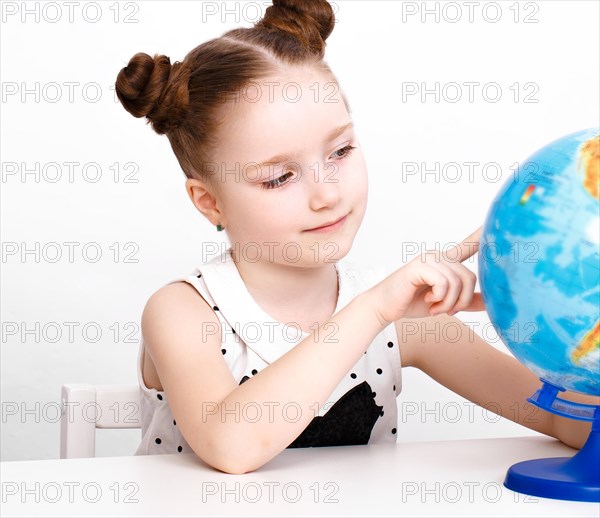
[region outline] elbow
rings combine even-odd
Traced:
[[[257,468],[249,468],[244,466],[238,465],[229,465],[231,466],[227,466],[220,468],[216,468],[223,472],[228,474],[237,475],[242,475],[253,471]]]
[[[259,468],[262,464],[254,466],[241,462],[240,459],[231,461],[232,460],[220,459],[218,461],[209,463],[213,468],[227,474],[240,475],[248,473],[254,471]]]
[[[209,454],[205,452],[200,453],[194,449],[197,458],[210,467],[223,473],[235,475],[244,474],[252,470],[248,468],[238,461],[230,458],[217,455],[214,451]]]
[[[237,447],[231,446],[237,442],[224,440],[222,437],[216,443],[212,441],[205,441],[201,448],[192,447],[198,458],[215,469],[228,474],[239,475],[254,471],[266,463],[269,459],[250,454],[257,450],[250,444]]]
[[[241,475],[252,471],[261,466],[250,467],[249,459],[242,455],[238,454],[234,451],[229,450],[228,452],[223,452],[219,455],[216,455],[212,458],[210,463],[212,467],[224,473],[235,475]]]
[[[218,468],[219,470],[229,474],[239,475],[252,472],[260,468],[270,460],[264,456],[258,457],[249,455],[248,452],[253,450],[245,450],[245,454],[241,452],[237,454],[234,452],[229,452],[226,458],[221,456],[221,461]]]

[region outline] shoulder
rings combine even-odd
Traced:
[[[142,334],[146,343],[150,344],[160,342],[157,338],[166,334],[175,334],[178,330],[183,331],[191,325],[197,326],[198,322],[210,322],[219,323],[218,318],[208,303],[190,283],[182,280],[173,282],[161,287],[150,296],[144,308],[141,319]]]
[[[197,289],[188,282],[181,280],[164,285],[152,294],[148,300],[144,309],[144,313],[148,312],[155,313],[157,312],[162,313],[164,312],[171,313],[175,311],[183,310],[187,307],[191,306],[195,309],[211,309],[209,305],[200,294]]]

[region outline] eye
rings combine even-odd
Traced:
[[[338,155],[338,158],[347,158],[352,152],[356,148],[350,145],[346,145],[346,146],[336,151],[334,154],[342,152],[344,153],[342,157]]]
[[[261,187],[264,189],[276,189],[281,187],[287,183],[283,180],[293,173],[287,173],[271,181],[261,183]],[[357,148],[349,144],[335,151],[332,156],[341,160],[349,157],[352,151]],[[341,157],[338,153],[343,153]]]
[[[267,189],[275,189],[280,187],[285,184],[282,180],[292,174],[290,173],[286,173],[286,174],[279,177],[271,181],[265,182],[261,184],[262,188]]]

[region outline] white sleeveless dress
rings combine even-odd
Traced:
[[[343,378],[308,426],[288,447],[309,447],[383,443],[397,442],[397,409],[396,398],[401,390],[401,363],[396,328],[392,323],[377,335],[367,350]],[[241,384],[287,352],[309,335],[301,330],[298,324],[277,322],[257,304],[246,287],[233,260],[230,247],[195,269],[190,275],[170,282],[186,281],[191,284],[212,307],[221,323],[222,354],[236,382]],[[141,406],[142,440],[134,455],[189,453],[194,452],[180,432],[169,406],[166,392],[144,386],[142,374],[144,344],[141,336],[137,366]],[[336,263],[339,285],[338,300],[334,315],[355,297],[386,277],[381,268],[356,269],[347,267],[342,259]]]

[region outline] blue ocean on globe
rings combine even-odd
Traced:
[[[600,395],[600,212],[599,195],[600,129],[594,128],[570,134],[548,144],[523,162],[503,186],[493,201],[482,229],[478,263],[481,292],[491,321],[503,342],[519,361],[540,377],[564,389],[591,395]]]

